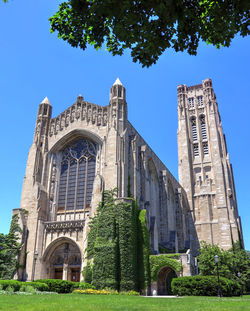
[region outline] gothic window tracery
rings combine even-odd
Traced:
[[[84,139],[79,139],[64,150],[62,154],[61,168],[59,184],[58,211],[71,210],[88,209],[90,208],[93,186],[95,175],[96,153],[96,145],[92,142],[88,140]]]

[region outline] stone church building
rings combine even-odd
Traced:
[[[58,278],[67,280],[78,281],[82,278],[81,272],[86,262],[86,250],[90,218],[95,215],[97,206],[102,199],[102,191],[117,188],[117,199],[122,200],[129,196],[135,198],[140,209],[146,209],[148,227],[150,234],[150,244],[153,254],[159,254],[160,249],[172,252],[180,253],[183,266],[183,276],[195,273],[195,257],[201,239],[227,249],[232,246],[232,241],[243,240],[240,219],[238,213],[232,167],[230,163],[216,99],[210,79],[205,80],[199,85],[188,87],[184,85],[178,86],[178,121],[179,183],[173,176],[128,120],[127,113],[126,90],[118,78],[111,88],[108,106],[99,106],[88,102],[80,95],[76,98],[76,102],[57,117],[52,118],[52,107],[47,97],[39,106],[33,142],[29,152],[23,186],[20,209],[15,209],[13,213],[19,215],[20,223],[23,230],[22,241],[23,246],[20,261],[21,267],[18,272],[18,278],[22,280],[31,280],[43,278]]]

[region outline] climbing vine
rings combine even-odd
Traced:
[[[145,220],[142,215],[139,221],[139,211],[135,200],[131,199],[124,200],[119,202],[115,201],[115,191],[104,191],[103,200],[99,204],[96,216],[92,220],[90,226],[90,231],[88,237],[87,258],[93,261],[92,274],[92,284],[99,288],[109,287],[121,291],[138,290],[142,290],[150,284],[149,262],[148,258],[149,254],[149,238]],[[85,272],[85,281],[86,279],[86,272],[91,269],[88,267]]]
[[[164,255],[150,255],[149,257],[151,273],[151,277],[152,281],[157,281],[158,277],[158,274],[161,268],[167,266],[173,269],[174,271],[179,272],[182,270],[182,265],[177,259],[173,259],[179,257],[179,254],[168,254]]]

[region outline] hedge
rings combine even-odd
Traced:
[[[69,293],[73,292],[73,290],[78,288],[83,289],[88,289],[90,288],[94,289],[96,288],[92,285],[84,282],[74,282],[65,280],[57,279],[42,279],[35,282],[43,283],[47,284],[48,287],[48,291],[52,292],[63,293]]]
[[[181,277],[173,279],[171,285],[172,290],[173,294],[181,296],[217,296],[218,292],[218,281],[216,276],[192,276],[190,277]],[[239,283],[233,281],[220,276],[220,283],[223,296],[240,296],[240,287]]]
[[[5,290],[6,290],[7,287],[11,286],[15,292],[19,291],[21,287],[31,286],[34,288],[39,291],[49,291],[49,289],[48,285],[41,282],[23,282],[15,280],[0,280],[0,285],[2,285],[2,289]]]
[[[173,259],[179,257],[179,254],[167,254],[163,255],[150,255],[149,259],[150,263],[151,277],[152,281],[157,281],[158,277],[158,274],[161,268],[167,266],[173,269],[174,271],[179,272],[182,270],[182,265],[177,259]]]

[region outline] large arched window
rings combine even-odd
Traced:
[[[76,210],[90,208],[93,186],[95,174],[96,152],[96,145],[92,142],[88,140],[84,139],[79,139],[71,145],[64,150],[62,156],[60,177],[59,186],[58,209],[59,211],[68,210]]]

